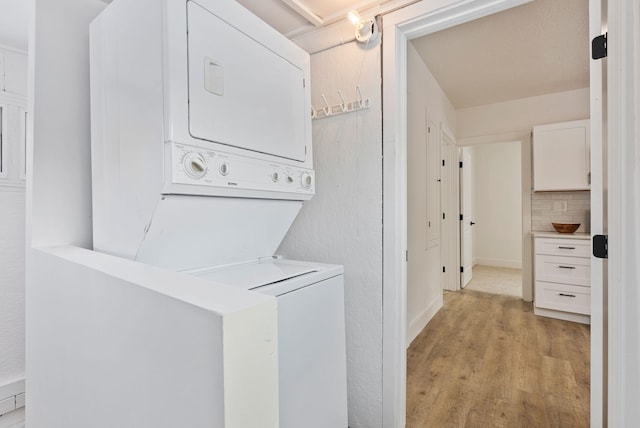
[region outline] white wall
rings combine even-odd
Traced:
[[[0,386],[24,377],[24,244],[24,211],[25,197],[23,189],[11,190],[0,188],[0,261]]]
[[[534,125],[589,118],[589,88],[545,95],[457,110],[456,117],[458,143],[462,145],[470,145],[475,141],[460,141],[463,139],[523,131],[530,132]]]
[[[370,109],[313,121],[313,134],[314,167],[316,171],[316,194],[310,202],[306,203],[278,251],[288,258],[342,264],[345,270],[345,297],[349,420],[349,427],[382,427],[382,239],[381,96],[380,47],[365,49],[352,42],[311,55],[311,79],[312,105],[317,108],[324,106],[321,95],[325,93],[331,105],[340,102],[336,90],[341,90],[348,102],[356,97],[356,85],[360,86],[363,96],[371,101]]]
[[[483,265],[522,268],[522,226],[521,147],[519,142],[511,143],[485,144],[472,147],[473,165],[474,223],[474,263]]]
[[[23,382],[25,370],[25,204],[24,169],[24,139],[22,115],[26,106],[27,80],[27,57],[25,53],[6,48],[0,50],[0,104],[5,105],[3,129],[3,144],[5,149],[6,177],[0,179],[0,401],[19,391],[14,391],[17,380],[23,393]],[[2,393],[3,385],[8,387],[12,392]]]
[[[53,2],[45,0],[35,0],[35,28],[31,29],[29,51],[34,53],[30,58],[29,73],[31,88],[29,108],[33,122],[33,134],[32,169],[27,188],[27,232],[33,245],[72,244],[86,248],[92,248],[90,149],[89,62],[88,27],[90,21],[107,5],[101,0],[64,0]]]
[[[440,127],[443,122],[455,133],[455,111],[452,105],[418,54],[412,43],[408,43],[408,107],[407,152],[408,174],[407,180],[408,208],[408,244],[409,250],[407,296],[407,346],[413,340],[442,306],[443,302],[441,278],[441,257],[439,240],[433,244],[427,242],[427,220],[429,207],[436,206],[436,217],[432,221],[440,221],[439,193],[427,195],[427,164],[440,166],[440,156],[434,161],[428,157],[425,143],[426,121],[436,128],[431,130],[430,140],[438,147],[436,154],[440,154]]]

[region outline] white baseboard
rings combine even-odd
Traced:
[[[0,385],[0,400],[3,400],[7,398],[21,394],[25,392],[25,380],[26,379],[22,378],[5,384]]]
[[[443,307],[443,296],[441,292],[437,299],[432,304],[427,307],[421,312],[412,320],[410,322],[407,331],[407,349],[411,343],[419,334],[440,309]]]
[[[475,264],[487,266],[497,267],[501,267],[517,269],[522,269],[522,260],[506,260],[496,259],[480,258],[475,259]]]
[[[579,323],[586,324],[590,324],[590,315],[577,314],[540,308],[534,306],[534,314],[540,316],[559,319]]]

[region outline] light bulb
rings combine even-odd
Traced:
[[[352,10],[348,12],[347,17],[350,22],[355,26],[356,26],[361,23],[361,18],[359,14],[356,10]]]

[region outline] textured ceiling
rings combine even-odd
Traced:
[[[411,41],[430,70],[456,108],[463,108],[588,87],[589,77],[588,0],[538,0],[521,6]]]
[[[0,45],[9,46],[21,50],[26,51],[28,47],[28,6],[29,2],[26,0],[0,0]]]

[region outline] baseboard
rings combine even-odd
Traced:
[[[7,428],[15,426],[15,424],[8,425],[8,421],[12,419],[17,415],[16,410],[20,410],[25,404],[25,380],[23,378],[1,385],[0,386],[0,428]]]
[[[586,324],[590,324],[590,315],[577,314],[540,308],[534,306],[534,314],[540,316],[559,319],[579,323]]]
[[[474,261],[479,265],[489,266],[496,267],[501,267],[517,269],[522,269],[522,260],[508,260],[494,259],[482,258],[478,258]]]
[[[410,322],[407,331],[407,349],[412,342],[426,326],[433,317],[443,306],[443,296],[441,292],[437,299],[430,305],[426,308],[416,317]]]
[[[25,392],[25,378],[21,378],[14,381],[4,384],[0,385],[0,401],[10,397],[18,395]]]

